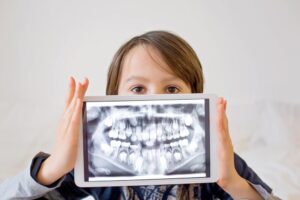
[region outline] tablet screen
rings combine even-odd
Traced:
[[[83,136],[84,178],[86,182],[105,181],[140,180],[163,179],[192,178],[206,178],[210,176],[210,157],[209,146],[210,142],[209,113],[209,99],[182,99],[180,100],[144,100],[97,102],[84,102],[83,123]]]

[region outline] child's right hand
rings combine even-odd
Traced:
[[[71,77],[69,83],[69,87],[65,105],[65,109],[59,124],[56,137],[56,140],[52,154],[44,161],[38,173],[37,178],[38,182],[44,185],[50,185],[69,172],[74,168],[76,160],[80,126],[82,105],[83,105],[83,99],[86,91],[88,87],[89,82],[87,78],[84,79],[83,83],[76,83],[73,77]]]

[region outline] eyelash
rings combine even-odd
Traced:
[[[170,85],[171,86],[167,86],[166,89],[167,90],[170,88],[174,88],[178,91],[173,93],[178,93],[182,90],[179,89],[179,87]],[[143,86],[136,86],[132,88],[131,87],[130,91],[135,92],[133,90],[137,88],[145,89],[144,88]],[[139,93],[141,92],[137,92],[135,93]],[[173,94],[172,92],[171,94]]]
[[[143,90],[143,87],[141,86],[136,86],[132,88],[131,91],[134,92],[133,90],[137,88],[142,88]],[[139,93],[138,91],[137,93]],[[135,91],[135,93],[136,93],[136,92]]]
[[[167,89],[170,88],[174,88],[178,91],[174,93],[176,93],[180,92],[180,89],[178,87],[174,86],[170,85],[172,86],[168,86]]]

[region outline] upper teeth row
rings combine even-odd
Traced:
[[[180,130],[163,134],[162,130],[161,129],[157,129],[149,130],[150,128],[147,129],[142,131],[141,127],[137,127],[134,132],[130,127],[123,131],[120,131],[116,129],[112,129],[108,131],[108,135],[110,138],[115,139],[125,140],[129,137],[132,142],[139,141],[143,141],[145,142],[149,140],[153,140],[164,141],[168,140],[177,139],[189,136],[190,134],[189,130],[185,127],[181,127]]]
[[[192,116],[183,114],[182,115],[172,122],[172,125],[173,129],[178,130],[180,126],[179,123],[184,125],[187,126],[191,126],[193,122]],[[104,125],[108,127],[112,127],[113,126],[115,122],[117,122],[120,130],[122,130],[126,129],[126,124],[124,120],[116,119],[113,118],[115,117],[109,116],[104,119]],[[127,119],[129,119],[130,122],[133,127],[134,125],[134,127],[138,125],[138,118],[137,120],[136,116],[132,116],[130,119],[127,115],[126,118],[122,117],[122,118]],[[168,119],[162,121],[162,125],[167,128],[168,127],[170,127],[170,122],[169,124]],[[159,116],[155,116],[153,117],[157,117]],[[182,123],[179,122],[184,122]]]

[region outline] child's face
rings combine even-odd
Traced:
[[[166,94],[187,93],[191,93],[191,89],[189,85],[179,78],[173,73],[171,68],[164,62],[157,51],[153,47],[144,45],[139,45],[130,50],[130,51],[125,58],[121,74],[119,85],[118,94],[121,95],[128,95],[145,94],[149,95],[154,94]]]

